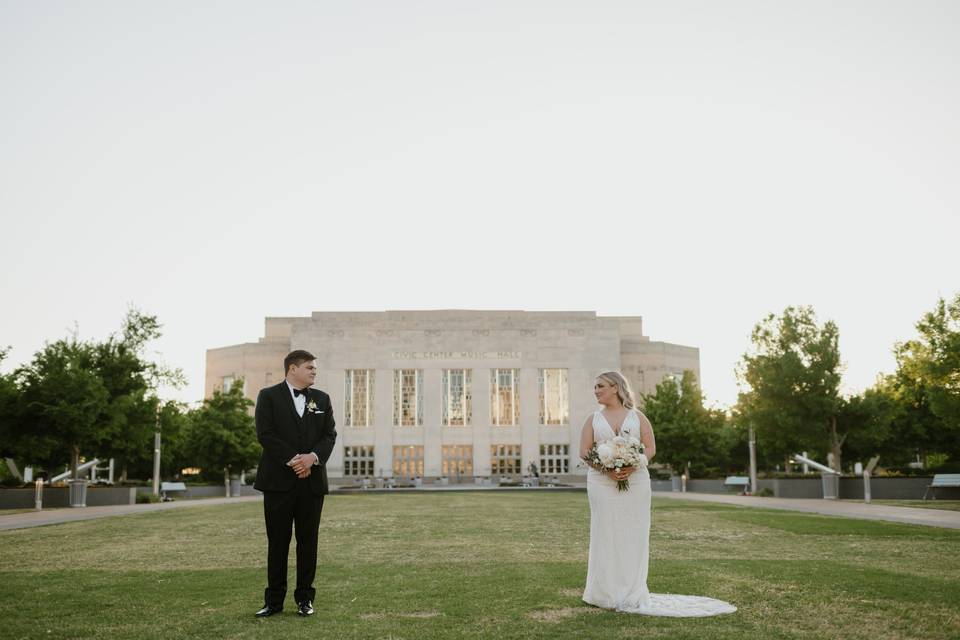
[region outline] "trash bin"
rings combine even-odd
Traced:
[[[672,488],[672,492],[682,492],[682,481],[681,476],[672,476],[671,479]]]
[[[230,482],[230,497],[240,497],[242,492],[242,485],[241,481],[239,477],[231,477]]]
[[[839,475],[835,474],[821,473],[822,480],[823,494],[823,499],[837,499],[839,491]]]
[[[87,487],[88,482],[84,479],[78,480],[71,480],[68,482],[69,486],[69,503],[71,507],[86,507]]]

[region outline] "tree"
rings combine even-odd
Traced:
[[[160,401],[156,396],[157,388],[164,383],[177,387],[183,383],[182,373],[177,370],[170,370],[148,359],[145,352],[148,344],[161,336],[161,326],[156,316],[145,314],[136,309],[130,309],[124,319],[121,333],[95,345],[93,366],[103,382],[108,394],[108,404],[100,419],[111,435],[99,455],[118,458],[121,468],[121,480],[126,481],[129,465],[152,461],[153,441]]]
[[[19,389],[16,383],[14,375],[0,373],[0,457],[17,457],[17,452],[14,446],[14,441],[18,416],[19,396]],[[9,353],[9,347],[0,349],[0,365]]]
[[[22,457],[20,447],[23,443],[18,436],[20,413],[20,391],[13,374],[0,374],[0,458],[18,459]],[[0,349],[0,365],[9,353],[9,347]],[[8,465],[0,465],[0,475],[5,474],[4,468]]]
[[[226,392],[216,390],[211,398],[206,399],[201,407],[191,412],[184,444],[195,464],[206,469],[223,469],[225,478],[254,466],[258,459],[260,450],[256,435],[253,417],[249,413],[249,409],[254,403],[244,396],[242,381],[237,380]]]
[[[20,413],[17,425],[16,447],[19,455],[26,463],[38,463],[49,470],[69,460],[74,479],[78,477],[77,469],[81,452],[97,451],[111,435],[100,419],[109,402],[108,391],[92,366],[95,355],[92,345],[79,341],[75,338],[49,343],[35,355],[31,363],[17,370],[15,374],[20,391]]]
[[[187,430],[186,426],[189,419],[189,412],[184,404],[176,401],[158,401],[157,411],[150,416],[150,430],[136,455],[127,459],[125,467],[130,478],[152,478],[153,468],[154,435],[158,420],[161,433],[160,473],[162,478],[168,478],[178,475],[183,467],[193,464],[189,457],[184,441]]]
[[[879,454],[884,461],[883,466],[903,466],[913,461],[917,455],[925,465],[928,453],[949,450],[949,445],[943,436],[949,432],[942,420],[931,411],[928,396],[924,387],[913,383],[899,373],[880,376],[874,386],[868,389],[861,395],[849,399],[842,412],[841,420],[854,420],[860,427],[845,444],[849,447],[849,452],[863,459]]]
[[[834,469],[841,470],[842,447],[852,425],[837,424],[843,399],[839,396],[840,364],[837,326],[830,320],[819,327],[812,307],[787,307],[781,317],[770,314],[754,327],[751,337],[754,349],[744,355],[737,372],[741,383],[747,385],[747,391],[740,393],[737,411],[756,431],[759,440],[770,450],[784,456],[801,450],[828,451],[832,452]]]
[[[81,342],[75,337],[46,345],[29,364],[20,368],[10,377],[0,377],[0,432],[4,454],[29,463],[40,463],[48,469],[69,459],[75,473],[80,454],[120,458],[124,480],[128,463],[152,459],[153,438],[159,401],[156,395],[157,387],[164,382],[178,387],[183,381],[182,373],[151,362],[145,355],[146,344],[160,336],[160,325],[156,318],[131,308],[126,315],[121,332],[101,342]],[[70,451],[63,449],[69,443]]]
[[[705,408],[703,396],[692,371],[684,371],[679,383],[672,378],[666,378],[658,385],[653,393],[641,395],[644,412],[654,426],[657,445],[657,460],[668,463],[676,473],[685,468],[692,473],[701,475],[720,469],[725,469],[730,463],[729,450],[735,445],[736,437],[728,428],[726,416],[722,411]]]
[[[960,458],[960,293],[949,304],[941,297],[934,310],[925,314],[916,326],[920,337],[896,345],[895,350],[898,367],[896,375],[899,390],[903,395],[911,398],[931,415],[923,416],[928,428],[927,446]],[[920,418],[922,414],[915,414],[914,419]],[[935,425],[931,416],[938,420]]]

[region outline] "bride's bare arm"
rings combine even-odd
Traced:
[[[588,415],[581,430],[580,445],[580,459],[584,458],[594,443],[594,436],[592,422],[592,415]]]
[[[642,412],[638,411],[638,416],[640,420],[641,432],[641,440],[644,446],[644,453],[648,460],[652,460],[656,453],[656,445],[655,438],[652,426],[649,420]]]

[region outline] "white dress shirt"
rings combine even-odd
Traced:
[[[304,414],[306,405],[306,394],[304,393],[299,395],[295,394],[295,389],[287,380],[287,384],[294,402],[295,407],[299,416],[302,418]]]
[[[288,381],[285,381],[290,391],[296,409],[299,416],[302,418],[304,414],[307,402],[305,393],[299,394],[300,395],[294,393],[295,389]],[[319,465],[319,459],[316,453],[311,452],[315,459],[313,466]]]

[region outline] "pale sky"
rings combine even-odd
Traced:
[[[47,2],[0,0],[0,344],[14,347],[3,371],[28,361],[39,347],[78,326],[82,338],[101,338],[118,329],[128,304],[159,316],[166,335],[154,345],[167,364],[183,368],[190,386],[170,397],[201,399],[206,348],[258,340],[266,316],[306,316],[312,311],[457,308],[595,311],[602,315],[641,315],[650,339],[700,347],[703,388],[709,402],[730,406],[738,394],[734,372],[756,321],[789,305],[809,304],[840,326],[845,392],[858,392],[895,367],[891,349],[938,300],[960,291],[960,159],[960,2],[800,2],[477,1],[211,2]]]

